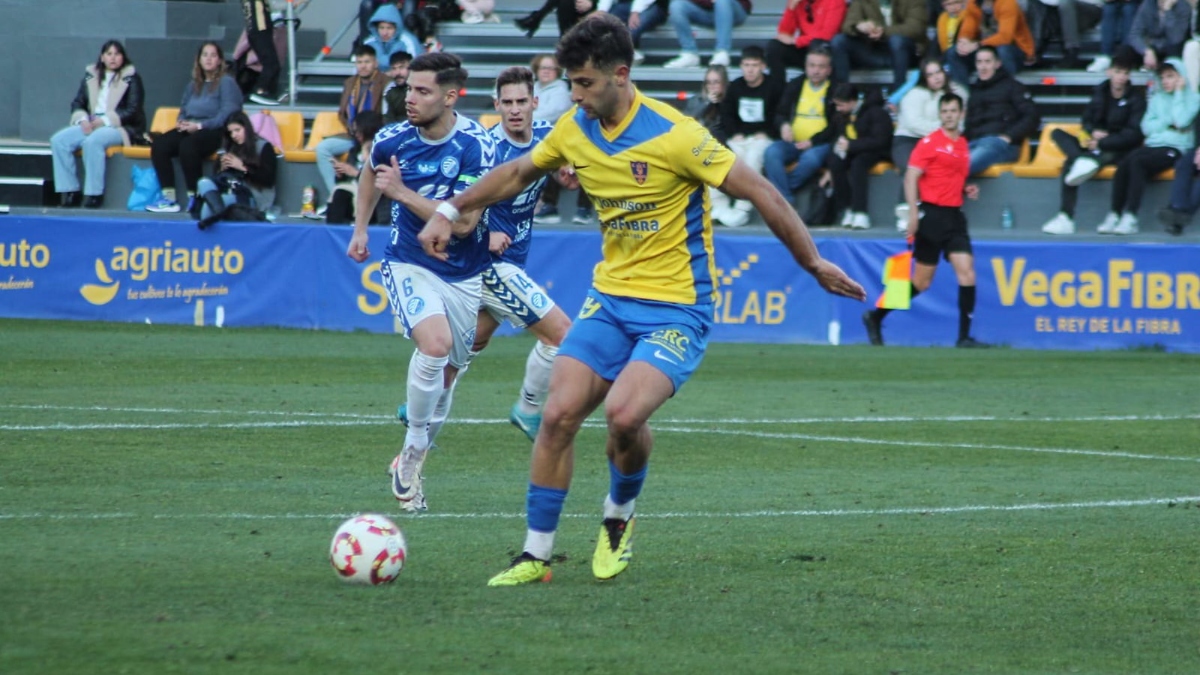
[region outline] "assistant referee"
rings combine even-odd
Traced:
[[[964,194],[971,199],[978,198],[978,186],[965,184],[969,173],[968,142],[960,135],[960,124],[963,114],[963,100],[951,92],[941,97],[939,104],[940,128],[922,139],[913,150],[904,179],[904,191],[909,210],[907,234],[914,242],[913,255],[915,262],[911,283],[913,298],[931,285],[941,254],[952,264],[958,281],[959,328],[956,346],[962,348],[988,347],[969,335],[976,301],[976,281],[972,246],[962,208]],[[891,310],[877,307],[862,316],[871,345],[883,345],[882,320]]]

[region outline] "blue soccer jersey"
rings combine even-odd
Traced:
[[[529,252],[534,211],[543,191],[547,178],[543,177],[530,185],[522,192],[511,199],[496,203],[487,209],[487,223],[489,230],[503,232],[510,237],[511,243],[504,253],[494,257],[498,260],[510,263],[524,269]],[[504,163],[527,153],[551,132],[554,124],[545,120],[534,120],[531,132],[532,136],[529,142],[520,144],[512,140],[504,130],[502,123],[498,123],[489,130],[496,143],[497,164]]]
[[[435,141],[423,138],[416,127],[407,122],[386,126],[376,134],[370,160],[372,169],[390,164],[394,156],[397,160],[404,185],[427,198],[440,201],[462,192],[477,181],[495,164],[496,150],[494,140],[479,123],[462,115],[457,115],[455,126],[448,135]],[[385,251],[385,258],[426,268],[448,282],[469,278],[481,272],[492,262],[488,247],[486,220],[481,218],[478,226],[468,237],[452,239],[448,247],[449,259],[444,262],[425,254],[417,238],[426,223],[395,201],[391,208],[392,231],[390,241]]]

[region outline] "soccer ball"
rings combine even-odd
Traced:
[[[398,576],[403,567],[406,557],[406,544],[401,530],[387,517],[377,514],[362,514],[345,521],[335,532],[330,548],[330,561],[339,578],[349,583],[378,585],[391,582]]]

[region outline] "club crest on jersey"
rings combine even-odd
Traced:
[[[452,178],[458,175],[459,171],[459,163],[457,158],[453,157],[446,157],[441,164],[441,173],[448,178]]]
[[[644,184],[647,178],[648,172],[648,163],[644,161],[631,161],[630,164],[631,173],[638,185]]]

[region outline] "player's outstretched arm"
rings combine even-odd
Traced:
[[[354,231],[351,238],[347,252],[348,256],[357,262],[363,262],[369,257],[368,240],[368,227],[369,221],[378,203],[380,196],[375,184],[375,171],[368,165],[364,166],[358,177],[358,186],[356,200],[356,210]]]
[[[829,292],[860,300],[866,300],[865,290],[835,264],[822,258],[807,228],[796,212],[771,183],[737,159],[721,188],[735,198],[749,200],[760,213],[773,233],[787,248],[801,267],[814,276],[818,283]]]
[[[482,213],[483,208],[514,196],[546,173],[534,165],[528,154],[492,169],[471,187],[447,201],[445,206],[434,211],[418,238],[427,254],[444,261],[447,256],[445,251],[451,236],[464,236],[472,231],[475,226],[465,215],[472,213]]]

